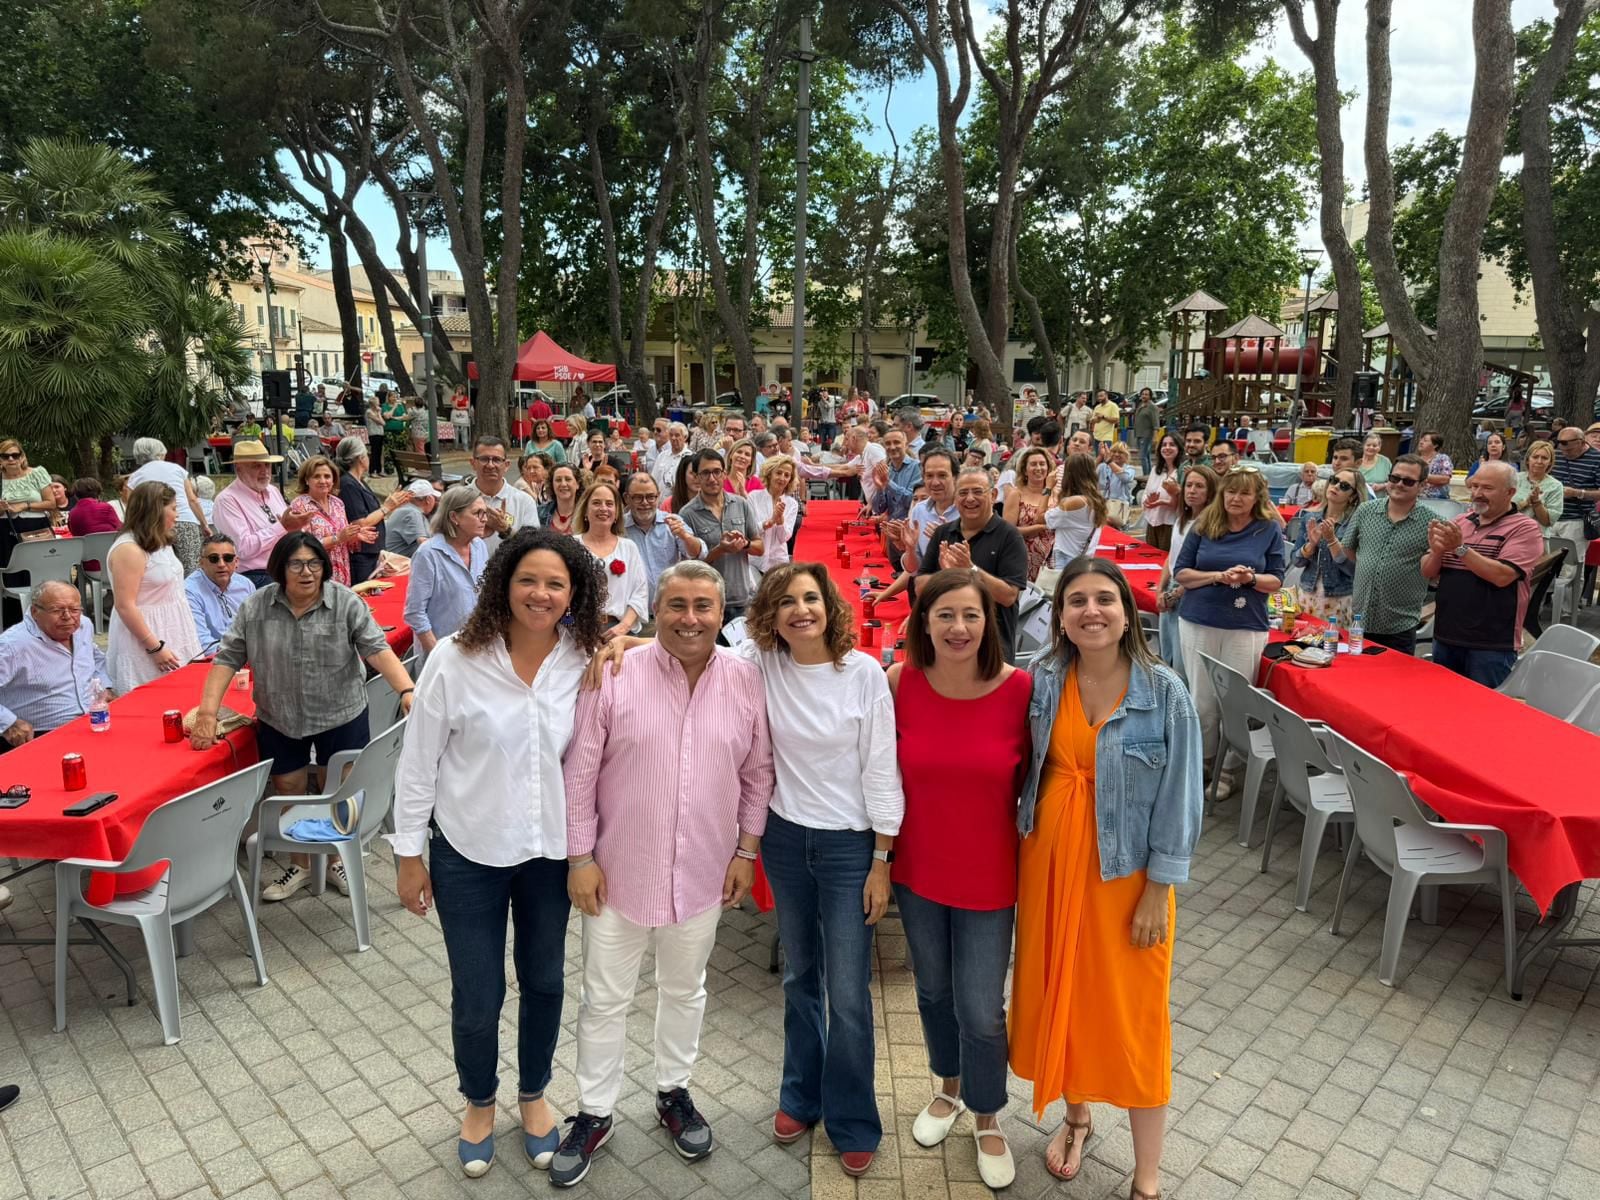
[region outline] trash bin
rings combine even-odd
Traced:
[[[1322,464],[1328,461],[1330,443],[1332,439],[1332,431],[1328,429],[1301,427],[1297,432],[1294,442],[1293,457],[1294,462],[1311,462]]]

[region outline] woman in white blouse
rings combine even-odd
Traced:
[[[750,560],[762,574],[790,560],[789,547],[799,510],[798,501],[790,494],[795,478],[795,466],[791,457],[774,455],[765,460],[758,475],[762,486],[751,490],[745,495],[745,501],[762,528],[764,549],[762,555]]]
[[[649,609],[649,585],[647,569],[638,548],[624,534],[623,509],[618,489],[609,482],[600,481],[590,484],[578,500],[574,530],[583,546],[600,562],[607,582],[607,595],[604,606],[606,641],[618,635],[631,634],[641,625]]]
[[[893,843],[905,809],[895,751],[895,706],[882,670],[875,657],[855,649],[853,614],[821,564],[792,563],[768,571],[747,612],[748,640],[738,649],[763,669],[777,780],[762,849],[763,864],[774,894],[785,961],[785,1059],[773,1133],[778,1142],[794,1142],[821,1118],[846,1172],[857,1176],[868,1169],[883,1132],[874,1097],[874,1049],[869,994],[873,928],[888,904]]]
[[[1183,457],[1183,446],[1173,434],[1164,434],[1158,443],[1155,461],[1149,474],[1142,503],[1146,543],[1162,550],[1170,550],[1173,526],[1181,506],[1181,477],[1180,464]]]
[[[1055,472],[1044,517],[1045,524],[1055,534],[1051,566],[1060,570],[1078,556],[1095,552],[1107,515],[1107,504],[1097,482],[1095,460],[1087,454],[1070,454],[1063,465]]]
[[[781,1143],[797,1142],[820,1118],[847,1174],[860,1175],[869,1168],[883,1132],[874,1097],[874,1040],[869,990],[873,929],[889,903],[892,848],[905,809],[897,761],[894,702],[877,659],[855,649],[854,616],[821,564],[783,563],[767,572],[747,611],[747,638],[736,651],[762,668],[777,779],[762,848],[762,862],[776,902],[780,939],[785,956],[785,1055],[773,1135]]]
[[[544,1097],[560,1029],[568,916],[566,814],[561,759],[571,736],[578,689],[590,655],[601,646],[607,583],[600,564],[574,538],[531,526],[506,537],[485,569],[476,606],[461,630],[437,643],[420,678],[396,779],[395,853],[399,896],[407,909],[423,917],[436,901],[452,974],[452,1036],[460,1088],[468,1103],[457,1148],[463,1171],[472,1178],[484,1174],[493,1162],[499,1020],[505,993],[504,961],[508,910],[515,926],[513,959],[519,985],[518,1084],[525,1152],[536,1167],[546,1168],[560,1141],[554,1115]]]

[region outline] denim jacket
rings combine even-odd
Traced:
[[[1305,593],[1314,591],[1318,581],[1322,583],[1325,596],[1332,598],[1352,595],[1355,569],[1355,561],[1347,555],[1343,558],[1337,557],[1330,550],[1326,539],[1319,540],[1314,554],[1308,561],[1301,552],[1309,540],[1308,532],[1303,526],[1295,538],[1290,564],[1305,567],[1298,587]],[[1344,520],[1336,529],[1336,538],[1343,545],[1353,526],[1356,506],[1352,505]],[[1321,519],[1318,513],[1312,519]]]
[[[1195,707],[1181,679],[1164,664],[1146,668],[1134,663],[1124,699],[1102,725],[1096,741],[1096,820],[1102,879],[1110,881],[1144,868],[1152,882],[1176,884],[1187,881],[1192,853],[1200,833],[1203,801],[1201,736]],[[1047,653],[1032,665],[1033,692],[1028,715],[1034,748],[1018,808],[1018,830],[1024,837],[1032,832],[1042,768],[1049,750],[1052,728],[1067,675],[1066,665]]]

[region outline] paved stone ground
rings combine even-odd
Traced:
[[[1600,1194],[1600,1005],[1593,987],[1597,956],[1577,951],[1532,975],[1528,1003],[1511,1003],[1498,980],[1501,941],[1492,894],[1447,896],[1438,926],[1411,925],[1399,989],[1375,981],[1385,884],[1370,867],[1360,871],[1346,938],[1326,933],[1338,855],[1323,854],[1310,915],[1293,912],[1291,886],[1300,826],[1285,822],[1268,873],[1232,840],[1236,808],[1225,803],[1204,834],[1191,885],[1181,891],[1173,1003],[1176,1075],[1164,1183],[1168,1197],[1591,1198]],[[417,920],[399,908],[386,850],[371,858],[374,949],[356,955],[346,902],[334,893],[264,907],[261,923],[271,982],[256,989],[233,911],[224,904],[198,920],[197,953],[183,960],[184,1041],[165,1048],[150,1004],[122,1005],[119,976],[96,949],[73,948],[67,1033],[52,1033],[49,950],[0,948],[0,1079],[22,1083],[25,1099],[0,1117],[0,1200],[141,1197],[498,1197],[547,1193],[547,1181],[510,1152],[482,1182],[464,1181],[453,1160],[459,1107],[449,1049],[449,983],[437,922]],[[695,1091],[722,1148],[700,1166],[681,1164],[652,1120],[649,964],[632,1020],[620,1132],[578,1192],[601,1200],[805,1196],[826,1200],[981,1200],[967,1119],[941,1149],[926,1152],[910,1140],[910,1122],[930,1093],[903,936],[891,917],[880,934],[878,1095],[894,1124],[868,1177],[849,1181],[820,1131],[811,1146],[776,1147],[767,1135],[781,1060],[781,987],[767,971],[771,922],[740,911],[724,919],[708,984],[711,995]],[[1102,1106],[1082,1177],[1059,1186],[1043,1171],[1043,1143],[1061,1116],[1058,1103],[1034,1126],[1025,1085],[1015,1084],[1007,1120],[1020,1165],[1012,1195],[1126,1196],[1132,1154],[1126,1118]],[[551,1099],[564,1114],[572,1112],[577,926],[568,942],[568,1009]],[[7,920],[20,933],[49,934],[49,875],[27,876]],[[148,980],[136,938],[114,929],[115,938]],[[510,1082],[500,1132],[516,1128]]]

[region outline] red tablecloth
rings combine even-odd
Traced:
[[[1302,506],[1292,505],[1280,505],[1277,506],[1280,515],[1285,523],[1292,521],[1300,512]]]
[[[187,741],[167,744],[163,737],[162,713],[174,709],[185,713],[198,705],[210,663],[192,663],[112,701],[110,730],[95,735],[84,716],[3,755],[4,785],[22,783],[32,787],[32,798],[20,808],[0,811],[0,856],[53,860],[76,857],[118,861],[131,849],[148,815],[162,803],[258,761],[253,728],[234,730],[224,743],[204,752],[193,751]],[[368,599],[378,622],[395,627],[385,632],[391,648],[403,655],[412,643],[412,633],[401,617],[407,580],[402,576],[393,588]],[[70,792],[62,788],[61,756],[76,752],[86,759],[87,788]],[[118,800],[85,817],[65,817],[63,809],[97,791],[116,791]],[[252,693],[230,686],[223,705],[245,715],[254,716]],[[98,875],[91,884],[89,899],[99,904],[113,895],[113,879]],[[157,871],[117,880],[124,892],[148,886]]]
[[[1328,669],[1263,664],[1262,685],[1302,715],[1320,720],[1408,776],[1418,797],[1449,821],[1495,825],[1507,833],[1511,866],[1543,912],[1564,885],[1600,876],[1600,803],[1594,792],[1600,777],[1600,738],[1421,659],[1390,651],[1354,659],[1342,656]]]
[[[1165,565],[1168,553],[1150,545],[1141,538],[1107,526],[1102,530],[1097,556],[1114,561],[1123,569],[1132,589],[1136,605],[1141,611],[1157,613],[1156,599],[1161,572],[1158,568]],[[1120,546],[1124,555],[1119,558],[1116,552]]]

